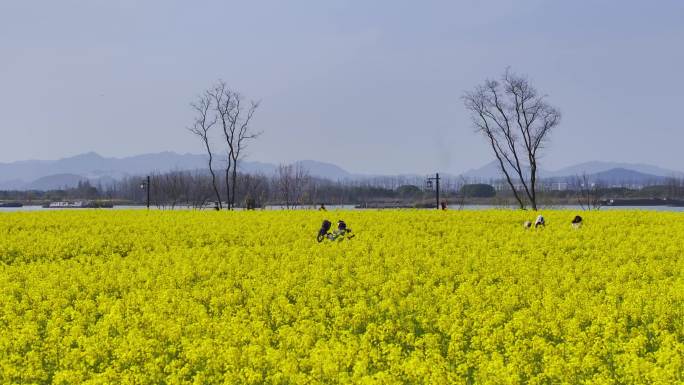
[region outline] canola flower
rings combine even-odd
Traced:
[[[386,384],[404,383],[447,384],[684,384],[684,216],[676,213],[634,212],[594,212],[583,214],[585,226],[574,230],[569,224],[575,213],[564,211],[544,212],[547,228],[526,230],[520,225],[532,214],[514,211],[409,211],[183,212],[95,211],[0,214],[0,384],[296,384],[341,383]],[[357,235],[351,241],[318,243],[315,235],[323,219],[344,219]]]

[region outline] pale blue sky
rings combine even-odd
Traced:
[[[684,1],[542,1],[538,0],[462,1],[277,1],[64,0],[58,1],[0,0],[0,162],[28,159],[53,159],[93,150],[108,157],[163,151],[201,153],[201,145],[183,129],[193,119],[188,104],[195,95],[219,78],[263,104],[253,123],[266,133],[250,149],[249,159],[278,163],[306,158],[334,162],[354,172],[395,173],[459,172],[482,165],[491,159],[485,140],[474,134],[459,96],[488,77],[498,76],[506,67],[527,74],[564,115],[543,160],[543,167],[552,169],[587,160],[641,161],[684,171],[684,129],[680,115],[684,102]]]

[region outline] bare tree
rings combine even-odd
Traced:
[[[274,180],[278,192],[287,209],[289,209],[292,203],[293,188],[294,182],[294,171],[292,165],[279,164],[277,168],[276,173]]]
[[[457,198],[458,210],[462,210],[465,204],[465,202],[467,198],[467,191],[463,190],[463,185],[464,187],[467,183],[467,182],[466,178],[461,175],[460,177],[459,175],[459,180],[458,185],[460,190],[461,190],[459,194],[457,194]]]
[[[196,170],[194,174],[186,173],[190,179],[187,196],[189,204],[195,209],[203,209],[209,200],[216,191],[214,181],[210,176],[200,170]]]
[[[262,132],[255,132],[251,129],[250,124],[259,103],[254,101],[246,103],[238,92],[231,90],[225,82],[220,80],[209,92],[213,100],[217,118],[221,125],[227,147],[226,156],[227,161],[225,170],[227,203],[228,209],[232,209],[235,204],[235,199],[237,183],[238,166],[238,162],[243,155],[249,141],[258,137]]]
[[[174,209],[177,205],[188,201],[190,178],[184,172],[176,170],[164,174],[162,180],[162,187],[161,187],[167,203]]]
[[[682,179],[679,179],[675,176],[671,176],[666,179],[665,184],[667,192],[669,198],[679,198],[682,194]]]
[[[597,183],[592,183],[589,179],[585,172],[580,176],[575,176],[572,181],[572,187],[575,191],[577,202],[583,210],[599,210],[601,206],[601,196],[600,185]]]
[[[245,206],[249,205],[250,200],[255,204],[254,208],[259,207],[263,207],[267,200],[269,193],[269,180],[265,175],[259,174],[246,174],[240,173],[238,176],[238,182],[241,187],[242,198],[245,202]]]
[[[201,96],[199,96],[197,101],[190,104],[196,114],[194,123],[188,130],[200,138],[204,146],[208,156],[208,166],[212,181],[212,185],[218,204],[220,210],[222,208],[221,197],[217,184],[216,175],[213,169],[213,156],[210,144],[209,136],[209,132],[213,126],[217,123],[217,116],[212,113],[212,94],[206,90]]]
[[[290,164],[288,165],[280,164],[277,169],[274,181],[280,196],[287,208],[296,207],[302,204],[305,198],[311,198],[305,196],[309,185],[311,184],[311,178],[309,172],[300,164]]]
[[[307,169],[300,164],[295,164],[293,172],[293,190],[294,202],[295,206],[303,204],[305,199],[310,199],[311,197],[306,196],[307,188],[311,181],[310,175]]]
[[[533,210],[537,210],[537,175],[539,150],[543,148],[552,129],[560,123],[560,111],[547,103],[545,95],[540,95],[527,78],[513,73],[507,69],[502,77],[501,81],[488,80],[482,85],[476,87],[474,91],[466,92],[463,97],[465,106],[471,113],[471,117],[477,132],[481,132],[487,139],[497,159],[499,166],[521,209],[526,208],[526,200],[531,205]]]

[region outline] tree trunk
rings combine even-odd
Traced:
[[[231,210],[231,206],[230,204],[231,200],[230,189],[230,165],[229,167],[225,169],[225,174],[226,194],[227,194],[226,201],[226,206],[227,210]]]
[[[489,137],[493,150],[501,168],[501,170],[505,177],[514,195],[514,196],[518,203],[521,210],[525,209],[524,201],[522,199],[519,195],[516,189],[514,184],[505,168],[504,162],[501,157],[497,151],[496,146],[494,140],[491,136]]]
[[[209,156],[209,160],[208,163],[209,169],[212,179],[212,186],[214,191],[217,198],[218,205],[219,209],[222,209],[222,205],[221,200],[220,193],[216,184],[216,176],[212,166],[212,162],[213,158],[211,152],[208,142],[205,142]]]
[[[236,193],[237,177],[237,162],[233,162],[232,176],[231,197],[231,207],[234,208],[235,206]]]
[[[537,172],[535,163],[531,163],[530,173],[531,171],[530,180],[530,202],[534,211],[538,210],[537,206],[536,193],[536,172]]]

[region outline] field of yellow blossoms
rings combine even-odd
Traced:
[[[547,211],[545,229],[523,229],[522,222],[535,219],[533,213],[518,211],[281,211],[277,212],[89,211],[0,214],[0,384],[314,384],[318,383],[529,384],[684,384],[684,214],[626,211],[583,213],[585,226],[575,230],[569,225],[576,212]],[[333,222],[343,218],[356,235],[352,240],[315,242],[318,228],[325,217]]]

